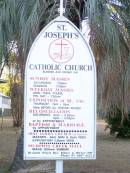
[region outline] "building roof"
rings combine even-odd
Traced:
[[[0,80],[0,85],[2,83],[6,83],[8,81],[1,79]]]
[[[10,99],[11,98],[7,96],[0,92],[0,96],[5,97]]]

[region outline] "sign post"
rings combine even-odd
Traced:
[[[62,16],[59,16],[45,27],[38,36],[31,47],[26,64],[25,73],[24,120],[24,159],[29,160],[56,160],[56,169],[57,173],[63,173],[63,160],[73,160],[96,159],[96,70],[94,57],[89,46],[80,32],[69,20]]]
[[[56,173],[63,173],[63,160],[56,160]]]
[[[56,173],[63,173],[63,160],[56,160]],[[63,6],[63,0],[60,0],[60,6],[59,10],[60,16],[63,16],[63,13],[65,13],[65,10]],[[61,52],[62,50],[62,43],[61,45]],[[62,40],[61,39],[61,41],[62,41]]]

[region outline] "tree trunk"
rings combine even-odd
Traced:
[[[23,161],[23,142],[24,132],[23,127],[22,127],[20,136],[18,141],[17,144],[16,150],[13,162],[10,167],[9,171],[11,172],[9,173],[15,173],[17,170],[22,169],[26,169],[27,165],[27,163],[24,159]]]

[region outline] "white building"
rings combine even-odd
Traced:
[[[8,115],[10,111],[11,107],[11,99],[7,96],[6,96],[1,93],[0,94],[0,113],[1,111],[0,115],[1,113],[0,117],[2,115]]]

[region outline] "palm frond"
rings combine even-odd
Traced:
[[[20,38],[22,42],[22,44],[25,50],[29,48],[32,42],[38,33],[39,29],[39,27],[41,16],[44,16],[45,11],[46,7],[46,5],[45,1],[36,0],[38,1],[33,0],[29,1],[25,1],[19,0],[17,3],[17,12],[16,10],[19,20],[19,24]]]
[[[130,51],[129,41],[130,37],[126,23],[123,17],[127,14],[125,9],[122,16],[122,10],[124,1],[117,1],[119,2],[101,0],[97,1],[93,0],[92,1],[88,0],[87,3],[87,15],[89,16],[91,32],[90,31],[91,38],[90,42],[96,58],[98,74],[98,91],[99,105],[106,110],[111,109],[111,105],[116,105],[121,108],[122,112],[124,111],[125,107],[127,107],[128,99],[125,95],[129,93],[128,85],[129,81],[128,75],[128,68],[125,70],[129,63],[128,62]],[[125,19],[128,20],[128,18]]]

